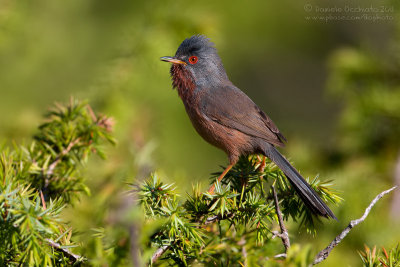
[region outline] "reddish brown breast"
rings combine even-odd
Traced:
[[[184,104],[187,113],[196,131],[209,143],[225,151],[228,155],[231,164],[236,163],[240,155],[254,153],[254,149],[251,145],[251,138],[241,132],[231,128],[229,128],[205,117],[201,112],[199,105],[199,101],[203,92],[194,93],[195,87],[191,73],[185,69],[182,65],[178,65],[174,64],[171,68],[171,74],[173,83],[173,87],[177,89],[178,93]]]
[[[176,88],[180,97],[183,101],[184,103],[189,100],[192,95],[195,88],[195,84],[194,84],[192,75],[189,71],[185,70],[183,66],[178,64],[173,64],[170,70],[171,75],[172,79],[172,84],[174,88]]]

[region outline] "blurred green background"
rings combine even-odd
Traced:
[[[320,228],[317,238],[303,234],[298,237],[314,245],[316,251],[323,248],[352,219],[357,218],[375,195],[394,184],[394,173],[400,146],[400,58],[399,54],[400,2],[395,0],[353,1],[226,1],[122,1],[89,0],[51,1],[24,1],[0,0],[0,142],[10,143],[28,140],[42,120],[42,115],[53,102],[67,102],[70,96],[88,100],[95,110],[114,117],[117,146],[108,148],[108,161],[92,160],[88,166],[87,176],[92,195],[82,197],[81,204],[65,214],[79,234],[77,239],[84,243],[90,238],[89,229],[109,224],[118,199],[129,183],[140,180],[156,169],[169,182],[174,181],[182,194],[199,180],[206,189],[209,175],[227,162],[226,155],[201,139],[192,127],[177,93],[172,90],[169,74],[169,64],[159,61],[159,57],[173,55],[182,40],[194,34],[205,34],[215,43],[231,80],[254,100],[276,123],[289,141],[284,152],[306,176],[320,175],[322,179],[333,179],[346,202],[334,209],[340,222],[327,222]],[[399,209],[391,208],[395,199],[393,195],[380,201],[368,219],[348,236],[321,266],[357,266],[360,262],[357,250],[363,250],[363,244],[392,247],[400,240]],[[370,11],[346,11],[346,7],[372,8]],[[323,11],[330,7],[341,7],[341,11]]]

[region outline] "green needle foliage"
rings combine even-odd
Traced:
[[[151,265],[165,266],[169,265],[184,266],[199,264],[205,266],[304,266],[312,263],[314,255],[310,247],[295,243],[284,248],[273,189],[277,196],[284,223],[290,231],[296,224],[300,229],[314,234],[319,219],[313,216],[298,197],[282,172],[275,164],[269,161],[265,164],[259,156],[242,157],[220,183],[216,181],[214,193],[203,192],[198,185],[193,186],[192,192],[183,197],[178,194],[174,185],[164,183],[154,174],[139,186],[135,185],[134,196],[126,195],[121,207],[111,203],[108,209],[114,212],[99,216],[96,228],[86,230],[94,232],[78,243],[73,242],[73,228],[64,220],[62,211],[66,207],[79,208],[78,200],[82,193],[90,194],[84,179],[83,170],[89,156],[95,153],[104,158],[102,146],[105,142],[116,143],[110,134],[113,124],[112,120],[104,116],[96,116],[88,104],[71,99],[70,103],[64,106],[58,104],[47,113],[45,123],[40,126],[31,143],[26,146],[14,144],[13,148],[3,146],[0,155],[0,254],[0,266],[100,266],[126,266],[130,263],[137,267],[146,262]],[[388,251],[384,249],[378,254],[373,251],[359,252],[365,266],[398,266],[399,247]],[[342,200],[329,182],[322,182],[316,177],[309,182],[324,201],[336,204]],[[211,177],[212,184],[221,172],[216,172]],[[129,208],[130,203],[140,203]],[[106,209],[98,206],[95,210]],[[106,205],[104,200],[101,205]]]
[[[274,233],[279,227],[271,185],[275,185],[284,220],[300,221],[300,226],[305,228],[309,232],[314,233],[316,219],[307,209],[291,187],[284,174],[269,160],[263,168],[261,158],[254,156],[240,158],[238,162],[220,183],[216,182],[215,194],[202,193],[199,186],[195,186],[185,200],[180,199],[172,185],[163,184],[155,174],[140,187],[140,201],[145,212],[147,222],[151,222],[159,218],[165,218],[166,222],[151,236],[151,246],[166,250],[157,263],[163,262],[185,266],[195,262],[213,266],[238,266],[252,263],[252,266],[260,266],[264,264],[279,264],[274,256],[283,252],[282,241],[278,238],[274,239]],[[309,183],[324,200],[336,204],[341,200],[336,191],[331,188],[331,184],[321,182],[316,178]],[[297,254],[305,253],[301,249],[288,255],[285,264],[297,261]],[[307,262],[311,262],[312,258],[308,257]],[[218,176],[220,172],[213,175]]]
[[[109,134],[113,121],[105,117],[99,117],[98,119],[89,106],[83,102],[78,102],[71,99],[71,103],[67,106],[56,105],[46,116],[47,122],[41,125],[39,133],[34,137],[35,141],[28,149],[24,149],[25,155],[21,155],[31,162],[30,171],[31,176],[29,178],[33,186],[38,189],[43,191],[47,197],[53,197],[62,196],[65,201],[69,202],[72,197],[76,196],[76,192],[83,191],[90,192],[84,184],[78,167],[87,161],[88,157],[93,153],[97,153],[100,157],[104,158],[100,143],[105,139],[114,144],[113,138]]]
[[[96,153],[103,157],[100,144],[106,140],[114,142],[109,133],[112,125],[111,120],[105,117],[97,117],[86,103],[79,102],[72,99],[67,106],[57,105],[46,115],[46,122],[39,127],[39,131],[30,145],[26,146],[20,146],[14,145],[13,150],[3,147],[0,158],[0,266],[7,266],[21,265],[26,266],[69,266],[73,264],[79,264],[85,259],[72,253],[69,249],[75,246],[71,241],[72,230],[60,217],[61,210],[79,197],[78,192],[90,193],[83,181],[81,170],[89,155]]]

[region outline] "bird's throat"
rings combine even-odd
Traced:
[[[190,72],[185,69],[182,65],[174,64],[173,64],[170,71],[172,78],[173,89],[174,88],[176,88],[181,99],[184,101],[188,100],[192,95],[195,88],[195,85],[193,81],[193,78]]]

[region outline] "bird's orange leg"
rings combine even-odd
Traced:
[[[228,165],[221,175],[218,178],[218,182],[221,182],[224,177],[234,165],[235,164],[231,164],[229,165]],[[208,192],[209,194],[213,194],[215,189],[215,183],[213,183],[213,185],[209,188]]]
[[[262,156],[263,158],[258,169],[258,171],[263,172],[266,166],[266,157],[264,156]]]

